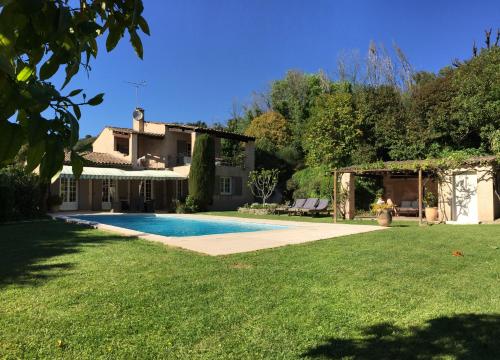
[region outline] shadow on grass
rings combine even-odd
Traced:
[[[0,244],[0,288],[10,284],[36,285],[62,274],[59,270],[69,270],[73,267],[73,263],[61,262],[44,264],[43,262],[61,255],[75,253],[81,251],[82,246],[90,244],[102,244],[125,239],[122,237],[108,234],[104,235],[96,232],[85,231],[86,228],[76,225],[68,224],[57,221],[46,221],[40,222],[36,222],[4,225],[0,226],[1,239]]]
[[[470,314],[464,314],[451,317],[442,317],[430,320],[423,326],[406,330],[387,323],[383,323],[363,329],[364,338],[354,339],[341,339],[331,338],[325,343],[317,346],[304,353],[303,357],[338,359],[347,357],[357,359],[431,359],[449,357],[456,359],[500,359],[500,315]]]

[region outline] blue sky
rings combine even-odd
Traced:
[[[143,37],[145,53],[143,62],[136,57],[126,37],[112,53],[107,54],[103,46],[88,79],[83,73],[77,76],[67,89],[84,88],[89,95],[106,92],[104,103],[97,107],[83,109],[81,124],[81,135],[98,133],[104,125],[130,126],[135,100],[134,89],[125,82],[147,80],[147,87],[140,92],[140,103],[146,110],[146,120],[185,122],[201,120],[211,123],[229,118],[233,102],[245,103],[249,101],[253,91],[265,91],[273,79],[281,78],[288,69],[299,69],[309,73],[322,69],[329,73],[335,72],[337,55],[343,50],[358,49],[363,56],[371,39],[389,46],[395,41],[405,52],[416,69],[436,70],[449,64],[453,58],[469,58],[473,41],[482,42],[484,29],[500,25],[500,8],[497,1],[381,1],[287,0],[144,0],[145,16],[151,27],[151,37]]]

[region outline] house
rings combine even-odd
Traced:
[[[197,136],[204,133],[209,134],[214,137],[216,153],[216,173],[214,195],[211,209],[218,210],[234,209],[243,204],[252,201],[253,197],[246,184],[249,172],[254,169],[255,155],[255,138],[235,133],[214,129],[160,122],[145,121],[144,109],[137,108],[134,112],[132,128],[125,128],[106,126],[94,141],[92,151],[82,154],[86,161],[83,171],[78,181],[73,175],[68,157],[59,176],[50,186],[51,193],[60,194],[63,200],[61,210],[121,210],[142,211],[145,207],[150,209],[172,211],[177,200],[183,201],[188,194],[188,178],[192,154]],[[241,154],[233,159],[222,159],[221,154],[222,140],[240,144]]]
[[[340,198],[345,198],[343,206],[346,218],[351,219],[355,216],[355,176],[374,177],[381,179],[385,199],[391,199],[395,205],[408,204],[421,221],[424,209],[423,198],[426,191],[430,191],[438,197],[438,205],[439,221],[450,223],[468,223],[491,222],[500,218],[500,170],[498,159],[494,156],[483,156],[466,159],[456,164],[447,164],[437,159],[423,160],[395,161],[371,164],[363,166],[352,166],[333,170],[334,181],[340,183],[339,190],[345,196],[340,196],[336,190],[334,196],[335,210],[340,202]]]

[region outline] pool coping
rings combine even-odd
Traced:
[[[96,212],[80,212],[69,212],[50,214],[53,218],[86,225],[102,230],[162,243],[167,245],[181,248],[212,256],[227,255],[253,251],[309,242],[326,239],[387,229],[384,227],[372,225],[336,224],[303,222],[295,221],[245,218],[215,215],[193,214],[150,214],[162,217],[168,217],[205,220],[241,222],[245,223],[286,226],[288,228],[245,232],[178,237],[158,235],[100,223],[99,222],[82,220],[74,217],[80,215],[122,215],[122,213]],[[136,215],[145,213],[123,213],[123,215]]]

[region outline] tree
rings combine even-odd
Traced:
[[[207,134],[199,134],[196,138],[193,154],[188,183],[189,187],[189,195],[190,197],[200,210],[206,210],[207,206],[211,204],[213,196],[215,179],[215,145],[213,137]]]
[[[297,71],[289,71],[286,75],[284,79],[274,81],[271,85],[269,96],[272,110],[278,112],[284,116],[290,123],[289,127],[291,131],[293,144],[296,149],[300,150],[303,130],[309,116],[309,112],[317,96],[331,91],[331,82],[326,75],[322,72],[315,74],[307,74]]]
[[[454,125],[450,130],[455,142],[465,147],[481,147],[487,151],[491,151],[489,139],[493,131],[500,128],[500,46],[494,46],[488,49],[483,49],[480,54],[458,67],[455,71],[452,79],[455,95],[451,101],[451,119]]]
[[[82,105],[96,106],[103,101],[103,93],[88,99],[81,89],[75,89],[63,95],[62,91],[82,68],[87,72],[91,71],[90,60],[98,55],[98,38],[106,35],[106,50],[111,52],[127,31],[132,45],[139,57],[143,58],[143,47],[137,31],[149,34],[149,27],[142,15],[143,7],[142,0],[81,0],[77,8],[68,0],[1,0],[0,5],[0,90],[0,168],[12,161],[23,144],[27,145],[27,170],[31,171],[40,165],[40,174],[43,179],[48,180],[62,168],[65,150],[70,151],[74,174],[78,177],[83,169],[83,160],[73,148],[79,138],[79,122]],[[66,77],[59,91],[50,80],[57,71],[64,66]],[[82,100],[75,100],[78,95],[82,96]]]
[[[253,119],[248,128],[246,129],[245,134],[251,136],[256,137],[256,147],[264,149],[268,151],[275,151],[288,145],[290,141],[290,131],[286,119],[281,114],[271,111],[263,114]]]
[[[257,170],[250,171],[247,184],[251,191],[253,195],[262,199],[262,202],[264,206],[267,200],[272,194],[278,182],[279,173],[279,169],[263,169]]]
[[[320,95],[311,110],[311,116],[307,125],[303,139],[303,147],[306,153],[306,163],[310,166],[328,165],[333,166],[338,166],[347,164],[351,152],[354,148],[361,134],[359,128],[355,114],[352,95],[348,92],[340,92],[333,94],[328,94]]]

